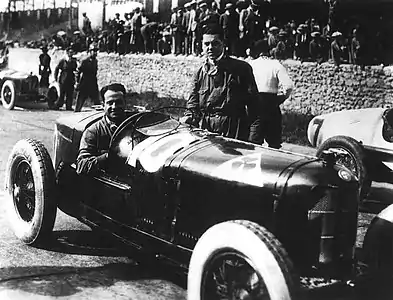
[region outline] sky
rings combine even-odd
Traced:
[[[34,0],[35,9],[42,8],[52,8],[53,6],[53,0]],[[69,6],[70,0],[55,0],[56,6],[57,7],[62,7]],[[8,4],[9,0],[0,0],[0,11],[5,11],[8,6]],[[21,1],[17,1],[17,11],[19,7],[20,10],[24,9],[23,8],[23,2]],[[26,0],[26,4],[31,3],[33,2],[33,0]]]

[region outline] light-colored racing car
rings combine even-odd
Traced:
[[[361,194],[364,198],[368,194],[372,181],[386,182],[393,183],[393,109],[379,108],[365,108],[367,109],[347,110],[317,116],[311,120],[308,126],[308,139],[311,144],[317,148],[317,156],[321,156],[324,151],[333,152],[338,162],[342,163],[353,171],[357,176],[361,184]]]

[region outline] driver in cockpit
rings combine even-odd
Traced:
[[[123,84],[117,83],[112,83],[102,88],[100,92],[104,107],[104,116],[85,130],[82,136],[76,163],[76,172],[79,174],[93,174],[101,169],[105,169],[105,165],[107,160],[109,147],[112,135],[125,118],[125,98],[126,90]]]

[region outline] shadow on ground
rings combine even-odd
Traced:
[[[60,253],[80,255],[97,256],[110,256],[115,257],[126,256],[125,250],[119,247],[118,244],[109,237],[95,231],[71,230],[66,230],[62,231],[53,231],[51,239],[43,244],[36,247],[37,248]]]
[[[94,289],[101,289],[106,292],[112,288],[113,297],[119,290],[124,294],[132,296],[127,291],[135,293],[139,288],[145,294],[165,293],[164,299],[184,299],[184,290],[175,284],[169,283],[174,280],[165,275],[161,267],[154,270],[137,265],[123,264],[110,264],[100,267],[87,267],[83,268],[71,267],[36,266],[32,267],[10,267],[0,269],[0,290],[6,289],[15,292],[23,292],[39,296],[65,297],[81,293],[82,298],[85,298],[89,292]]]

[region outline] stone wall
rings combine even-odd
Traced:
[[[284,64],[287,68],[295,84],[295,89],[291,98],[283,104],[283,110],[305,114],[317,115],[317,114],[345,109],[358,108],[391,106],[393,102],[393,67],[367,66],[362,70],[359,66],[343,65],[337,71],[334,65],[327,63],[319,65],[312,63],[301,63],[297,61],[285,61]],[[139,56],[135,55],[120,56],[113,54],[99,54],[99,86],[115,81],[124,83],[132,95],[134,95],[132,104],[156,106],[179,105],[183,106],[188,93],[193,74],[202,62],[202,58],[188,57],[178,57],[150,55]],[[56,63],[65,53],[57,51],[51,53],[53,70]],[[32,69],[37,71],[38,57],[30,60]],[[26,70],[27,65],[25,60],[21,68]],[[22,62],[18,53],[18,61]],[[38,50],[35,55],[39,54]]]
[[[358,66],[352,65],[341,65],[337,71],[335,66],[329,63],[325,63],[318,65],[315,63],[301,63],[297,61],[286,61],[284,63],[288,70],[295,84],[295,89],[291,99],[287,100],[283,106],[284,110],[289,110],[316,115],[322,113],[347,109],[391,106],[393,103],[393,72],[391,67],[373,66],[367,66],[363,69]]]

